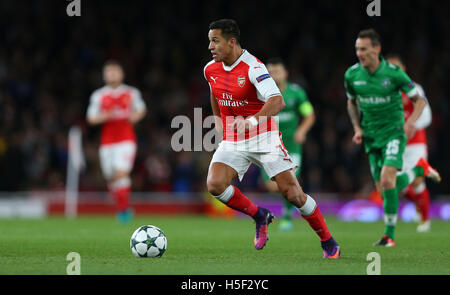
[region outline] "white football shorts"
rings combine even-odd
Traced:
[[[428,158],[427,145],[425,144],[409,144],[411,145],[406,145],[405,150],[403,154],[403,167],[402,171],[406,171],[412,169],[420,158],[422,157],[426,159]]]
[[[289,170],[294,169],[294,173],[299,166],[293,160],[286,149],[282,145],[278,145],[273,150],[265,152],[259,152],[236,150],[231,150],[224,147],[220,143],[212,158],[210,165],[210,168],[213,163],[218,162],[224,163],[234,169],[237,173],[241,182],[245,174],[252,163],[264,169],[267,174],[271,179],[280,173]]]
[[[131,172],[134,163],[137,147],[135,142],[131,141],[125,141],[106,145],[101,145],[99,151],[99,155],[102,173],[107,180],[113,177],[115,172],[118,171]]]

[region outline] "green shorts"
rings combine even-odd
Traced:
[[[293,161],[299,168],[296,169],[295,174],[297,178],[301,175],[300,174],[301,168],[300,170],[301,164],[302,154],[300,153],[293,153],[289,152],[289,154],[291,157]],[[264,169],[260,169],[262,177],[264,181],[265,182],[269,182],[267,181],[271,180],[267,173],[266,173]]]
[[[380,180],[382,166],[391,166],[395,167],[399,170],[402,170],[403,162],[403,155],[406,145],[407,139],[405,134],[396,134],[390,138],[384,146],[380,147],[374,147],[366,146],[366,152],[368,156],[371,173],[374,180],[376,182]]]

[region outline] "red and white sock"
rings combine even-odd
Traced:
[[[415,194],[413,189],[411,185],[409,185],[405,190],[404,197],[409,200],[412,201],[416,201],[414,200],[415,198]]]
[[[223,193],[217,196],[213,196],[225,204],[229,207],[235,210],[239,211],[252,217],[256,214],[258,210],[258,206],[245,197],[242,193],[237,187],[230,185]]]
[[[422,221],[427,221],[429,218],[430,196],[429,191],[426,186],[424,182],[418,186],[412,189],[414,196],[413,194],[414,201],[422,217]]]
[[[109,189],[116,202],[116,207],[118,211],[124,211],[128,209],[129,205],[129,198],[131,190],[131,179],[127,177],[125,178],[121,178],[113,182],[109,185]]]
[[[316,233],[319,236],[321,241],[325,241],[331,238],[331,235],[322,214],[314,199],[307,195],[307,199],[305,203],[302,207],[297,209],[305,220],[308,222],[310,226]]]

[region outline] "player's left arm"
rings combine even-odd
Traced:
[[[266,101],[264,105],[259,112],[255,113],[252,117],[255,118],[258,123],[262,123],[266,121],[280,112],[285,106],[284,98],[283,98],[281,94],[274,96],[272,96]]]
[[[231,125],[231,129],[236,130],[239,134],[243,134],[245,131],[265,122],[280,112],[285,106],[284,98],[283,98],[281,94],[274,96],[270,97],[259,111],[252,116],[247,118],[237,118]]]
[[[417,130],[415,126],[416,121],[421,115],[427,103],[426,99],[420,94],[415,84],[409,77],[407,74],[400,70],[399,76],[398,76],[400,88],[414,103],[414,109],[410,116],[404,125],[404,130],[406,135],[408,139],[412,137]]]
[[[294,136],[295,142],[302,144],[305,142],[307,134],[314,124],[316,119],[313,107],[311,103],[307,98],[305,91],[301,91],[301,96],[298,98],[302,98],[298,109],[299,113],[302,117],[302,119],[298,127]]]
[[[264,64],[262,63],[255,67],[254,66],[250,67],[248,75],[249,75],[250,82],[254,85],[257,91],[259,99],[265,102],[265,103],[259,112],[258,112],[252,116],[259,123],[257,124],[263,123],[280,112],[285,106],[285,102],[282,96],[281,92],[273,79],[268,72],[268,71]]]
[[[416,85],[418,92],[421,96],[427,100],[427,104],[424,108],[422,113],[416,121],[414,125],[418,130],[427,128],[431,124],[432,120],[432,114],[429,102],[423,89],[420,85],[416,83]]]
[[[422,113],[427,103],[425,99],[420,94],[416,94],[416,95],[409,98],[414,101],[414,109],[411,115],[405,124],[407,123],[410,124],[415,124],[415,123]]]
[[[142,96],[139,90],[135,89],[133,89],[133,96],[132,107],[129,116],[128,120],[133,124],[137,123],[145,117],[146,113],[147,112],[145,103],[142,98]]]
[[[258,93],[258,98],[265,102],[262,108],[252,116],[247,118],[237,119],[234,121],[231,127],[240,134],[260,124],[264,123],[272,117],[279,113],[285,106],[285,102],[278,87],[275,82],[269,74],[264,64],[260,64],[259,66],[250,68],[249,73],[250,82],[254,85]]]
[[[406,135],[408,139],[412,137],[416,131],[417,129],[415,125],[415,124],[417,120],[421,115],[427,103],[425,99],[421,96],[418,94],[410,98],[414,101],[414,109],[412,113],[404,125],[404,130]]]

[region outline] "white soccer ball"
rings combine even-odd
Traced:
[[[151,225],[143,225],[134,231],[131,237],[130,242],[130,247],[133,254],[137,257],[161,257],[167,249],[167,239],[165,235],[162,230],[155,226]]]

